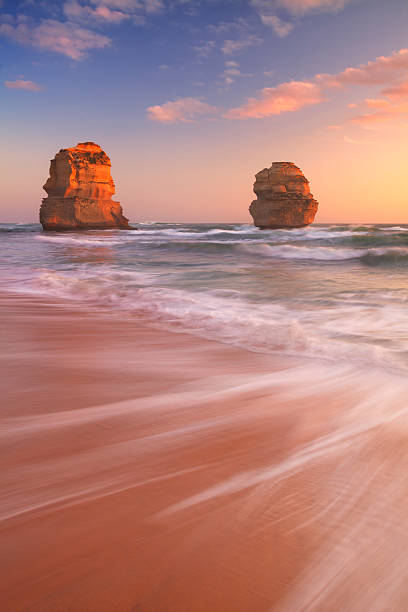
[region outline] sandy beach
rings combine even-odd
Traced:
[[[319,364],[254,353],[187,336],[141,326],[129,317],[119,319],[49,300],[5,294],[1,295],[3,400],[1,419],[1,571],[4,588],[2,608],[5,612],[180,610],[286,610],[404,610],[408,604],[405,551],[407,540],[407,435],[406,382],[393,380],[392,392],[387,392],[384,380],[371,404],[365,395],[376,376],[364,380],[355,367]]]
[[[408,134],[408,0],[0,0],[1,98],[0,293],[0,612],[408,612],[408,196],[406,138]]]

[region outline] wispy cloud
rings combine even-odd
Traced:
[[[372,144],[368,141],[353,138],[346,135],[344,137],[344,141],[349,144],[363,145],[364,144]]]
[[[88,50],[107,47],[111,44],[111,39],[105,36],[71,22],[62,22],[52,19],[45,19],[37,24],[31,20],[24,16],[19,16],[15,23],[0,23],[0,33],[19,43],[32,46],[40,49],[53,51],[64,55],[74,60],[80,60],[84,58]]]
[[[42,86],[30,80],[18,79],[14,81],[5,81],[4,84],[7,88],[11,89],[15,89],[31,91],[40,91],[44,88]]]
[[[338,11],[344,8],[348,4],[356,0],[280,0],[270,1],[266,0],[266,4],[279,6],[277,7],[284,9],[293,15],[304,15],[311,12],[317,12]]]
[[[96,6],[107,7],[113,10],[118,10],[127,13],[132,13],[143,10],[147,13],[159,13],[163,11],[165,7],[163,0],[80,0],[84,3],[85,2]]]
[[[89,0],[90,3],[96,5],[104,5],[110,8],[130,12],[135,10],[141,6],[141,0]]]
[[[126,20],[132,19],[134,23],[144,23],[147,15],[160,14],[166,9],[163,0],[65,0],[63,6],[63,10],[68,19],[74,21],[93,21],[101,23],[120,23]]]
[[[405,74],[408,69],[408,49],[402,49],[388,56],[382,56],[361,66],[348,68],[336,74],[317,74],[310,80],[282,83],[274,87],[263,88],[256,97],[252,97],[244,105],[226,112],[225,117],[239,119],[264,117],[299,110],[303,107],[320,103],[327,98],[328,94],[334,91],[352,86],[363,86],[388,85],[381,93],[384,99],[368,98],[364,102],[368,112],[351,119],[355,123],[366,125],[381,122],[404,112],[401,101],[408,98],[408,81],[400,82],[401,76]]]
[[[240,39],[236,40],[225,40],[223,45],[221,49],[224,54],[230,56],[252,46],[261,44],[263,42],[262,39],[257,36],[252,34],[245,38]]]
[[[215,47],[215,41],[211,40],[204,42],[196,46],[194,46],[194,50],[197,54],[199,57],[203,58],[208,57]]]
[[[323,96],[319,87],[315,83],[300,81],[292,81],[294,82],[283,83],[275,87],[269,88],[264,88],[256,98],[250,98],[247,103],[240,107],[232,109],[224,114],[225,117],[233,119],[260,118],[299,110],[304,107],[317,104],[323,101]]]
[[[385,123],[395,120],[408,117],[408,92],[407,94],[399,96],[396,99],[391,96],[387,99],[365,99],[365,112],[356,116],[351,117],[350,122],[366,129],[375,129]],[[385,95],[385,89],[382,93]]]
[[[273,28],[276,33],[279,37],[284,37],[288,35],[292,30],[294,28],[294,24],[289,22],[284,21],[276,15],[270,15],[260,14],[261,20],[265,25]]]
[[[189,123],[193,122],[199,117],[213,115],[217,112],[217,108],[202,101],[198,98],[189,97],[163,103],[165,104],[152,106],[147,109],[148,118],[153,121],[170,124],[173,123]]]
[[[398,78],[401,72],[408,69],[408,49],[402,49],[388,56],[380,56],[374,61],[370,61],[363,65],[356,67],[350,67],[334,75],[326,74],[319,74],[315,76],[316,80],[326,87],[343,87],[349,85],[381,85],[386,84]]]
[[[119,10],[113,10],[105,4],[98,4],[95,8],[89,5],[84,5],[79,3],[78,0],[70,0],[64,3],[63,8],[64,13],[71,21],[82,20],[98,20],[113,23],[119,23],[130,18],[130,14]]]
[[[395,100],[407,98],[408,100],[408,79],[407,81],[402,82],[397,85],[384,89],[382,93],[389,98]]]
[[[368,77],[369,84],[386,85],[380,92],[380,97],[365,99],[363,105],[365,112],[351,118],[350,121],[354,124],[367,129],[375,129],[376,127],[393,120],[399,120],[408,116],[408,80],[406,76],[408,68],[408,49],[403,49],[387,57],[378,58],[375,63],[369,63],[367,66],[367,74],[362,75],[362,85]],[[355,107],[358,105],[349,105],[349,107]]]
[[[385,109],[381,109],[383,110],[366,113],[361,114],[351,118],[350,123],[357,125],[366,129],[372,129],[379,125],[389,121],[394,118],[395,118],[396,114],[391,112],[385,111]],[[399,117],[400,112],[396,113]]]
[[[390,102],[384,99],[367,98],[365,101],[366,106],[369,108],[378,109],[382,109],[388,107],[389,103]]]
[[[221,22],[217,24],[210,24],[208,27],[209,30],[215,34],[219,35],[224,34],[231,31],[245,31],[250,29],[251,25],[249,21],[243,18],[237,18],[232,21],[228,22]]]
[[[146,13],[150,14],[161,13],[165,10],[165,6],[163,1],[161,0],[144,0],[144,2],[143,2]]]
[[[95,30],[101,27],[126,22],[140,25],[145,23],[148,15],[161,14],[165,9],[164,0],[64,0],[60,7],[66,20],[64,21],[54,17],[56,5],[51,3],[48,13],[49,17],[39,20],[21,14],[16,17],[9,15],[0,15],[0,34],[22,44],[62,54],[74,60],[82,60],[90,50],[108,47],[112,43],[111,38]]]
[[[348,4],[356,0],[251,0],[252,5],[258,14],[262,22],[273,29],[278,36],[282,37],[286,36],[292,31],[300,17],[310,13],[335,12],[342,9]]]
[[[223,81],[224,84],[227,88],[235,82],[237,78],[242,77],[247,77],[252,75],[244,73],[240,70],[240,66],[238,62],[230,60],[226,60],[225,63],[224,70],[221,74],[220,77]]]
[[[362,102],[363,112],[349,119],[352,123],[365,127],[373,126],[400,116],[408,114],[408,79],[402,80],[408,69],[408,49],[402,49],[387,56],[383,56],[356,67],[349,67],[335,74],[317,74],[309,80],[284,82],[272,87],[266,87],[249,99],[242,105],[223,112],[222,116],[229,119],[237,119],[260,118],[298,111],[303,108],[321,103],[338,91],[357,86],[384,86],[379,96],[367,98]],[[184,98],[148,108],[149,118],[159,122],[168,123],[191,121],[203,116],[216,113],[217,109],[195,98]],[[226,61],[222,76],[225,86],[232,84],[237,77],[245,76],[241,71],[238,63],[232,59]],[[355,108],[357,104],[350,104],[349,108]]]

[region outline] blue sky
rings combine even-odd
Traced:
[[[1,132],[0,162],[6,173],[0,203],[1,220],[35,220],[49,161],[58,150],[84,140],[96,140],[111,155],[118,196],[131,219],[224,221],[247,220],[254,172],[274,161],[289,159],[304,169],[319,200],[327,203],[321,210],[321,221],[357,219],[389,220],[382,216],[381,201],[384,193],[392,193],[392,201],[388,207],[390,221],[407,219],[406,195],[385,182],[371,196],[371,208],[361,200],[365,185],[350,165],[372,168],[390,166],[387,175],[393,177],[403,151],[401,136],[406,135],[408,110],[408,61],[407,42],[408,2],[403,0],[167,0],[0,0]],[[340,169],[354,192],[343,205],[348,191],[331,188]]]

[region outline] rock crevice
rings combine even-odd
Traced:
[[[317,212],[318,204],[310,192],[309,183],[300,169],[291,162],[274,162],[270,168],[265,168],[256,174],[253,189],[258,198],[251,203],[249,210],[256,226],[263,229],[297,228],[306,226],[312,223]]]
[[[100,229],[118,228],[123,229],[131,229],[127,219],[124,215],[120,203],[112,200],[112,196],[115,192],[115,187],[111,174],[111,163],[109,158],[99,145],[92,142],[85,142],[73,147],[60,150],[50,164],[50,175],[44,187],[49,197],[44,198],[40,210],[40,222],[45,230]]]

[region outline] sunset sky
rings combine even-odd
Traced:
[[[317,222],[408,222],[408,0],[153,0],[0,0],[1,134],[0,162],[1,168],[0,222],[36,222],[51,159],[58,150],[89,139],[101,145],[111,158],[118,199],[132,221],[248,222],[254,173],[276,161],[292,161],[302,168],[320,205]]]

